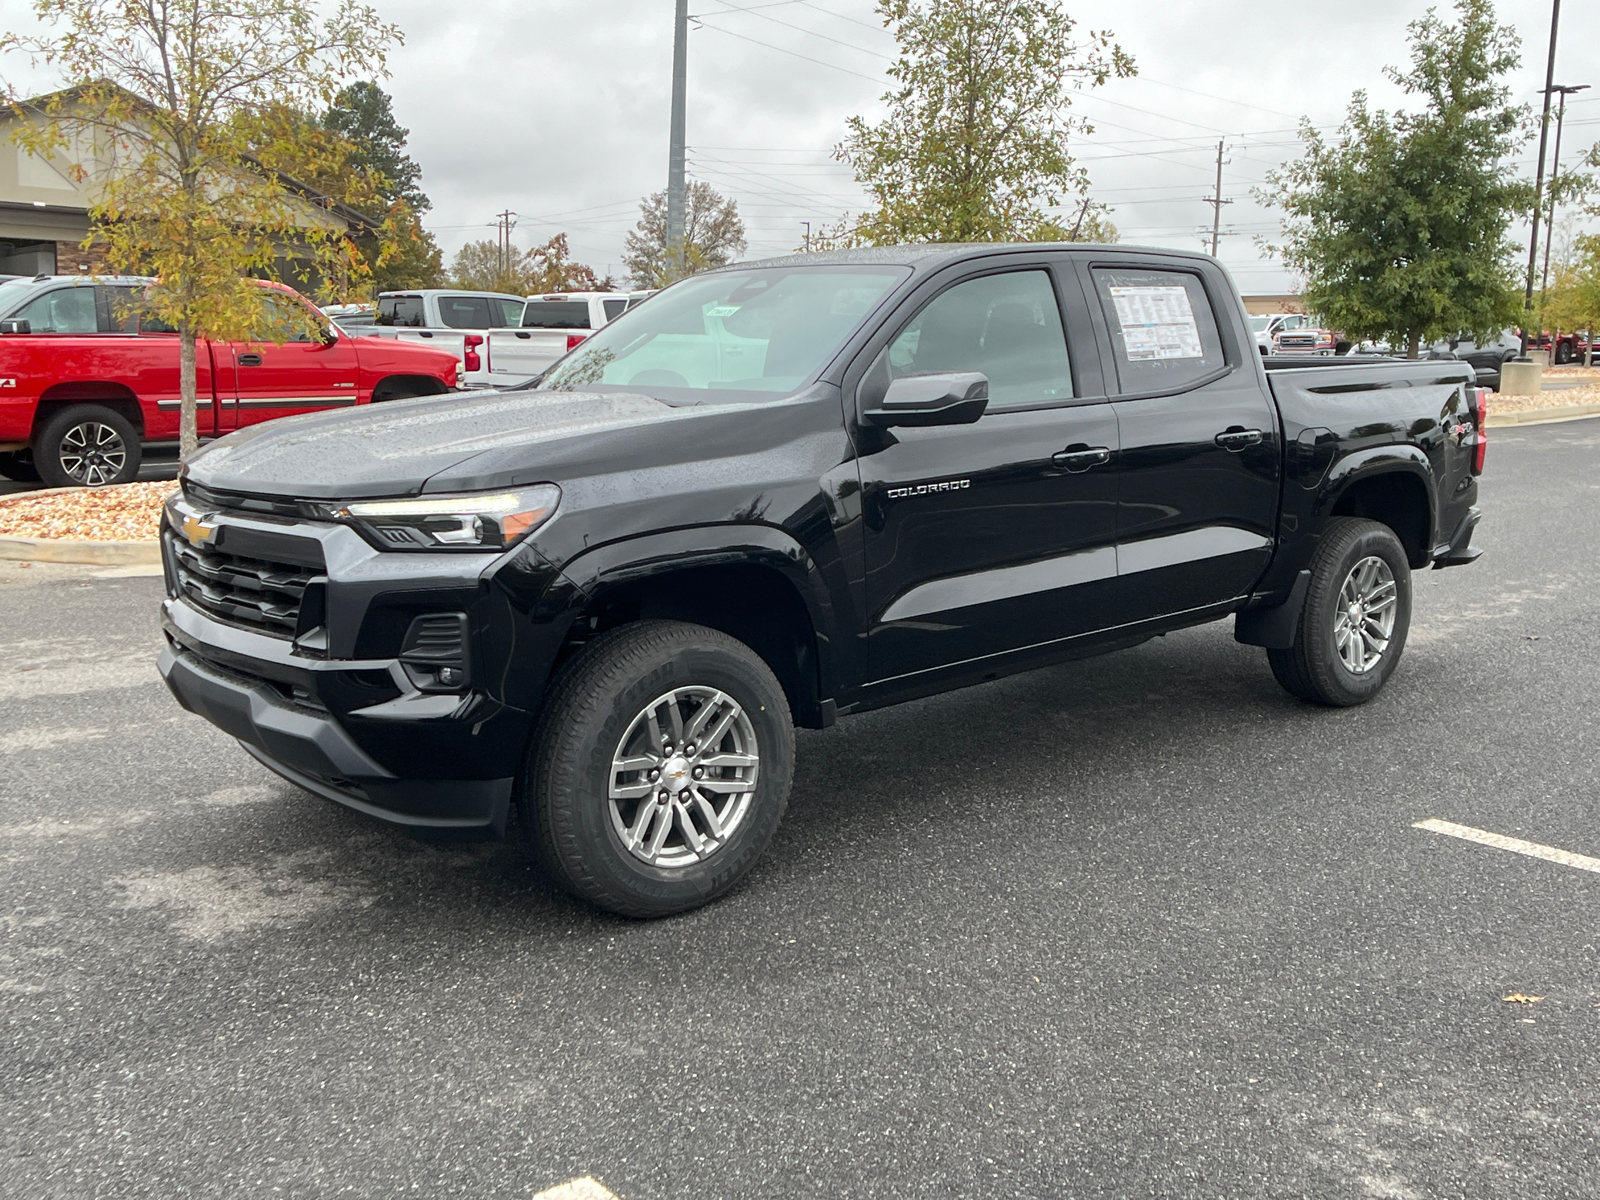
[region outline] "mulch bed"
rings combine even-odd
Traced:
[[[153,541],[157,538],[164,499],[179,486],[174,480],[126,484],[94,489],[75,489],[46,495],[24,494],[0,498],[0,537],[100,541]]]

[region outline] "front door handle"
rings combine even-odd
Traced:
[[[1258,444],[1263,440],[1263,432],[1258,429],[1246,429],[1236,426],[1216,435],[1215,443],[1230,452],[1238,452],[1250,446]]]
[[[1081,444],[1075,444],[1053,455],[1052,461],[1058,467],[1073,473],[1085,471],[1095,466],[1107,463],[1110,459],[1110,450],[1106,447],[1091,447]]]
[[[237,365],[242,366],[260,366],[264,363],[261,355],[256,353],[242,353],[237,356]]]

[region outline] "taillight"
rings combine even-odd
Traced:
[[[568,333],[566,340],[566,349],[569,353],[588,337],[588,333]]]
[[[1474,426],[1471,466],[1471,472],[1474,476],[1482,474],[1485,462],[1487,445],[1487,428],[1486,424],[1489,392],[1485,389],[1468,388],[1469,406]]]
[[[463,364],[466,372],[473,372],[482,370],[482,363],[477,348],[483,344],[484,339],[481,335],[467,334],[464,338]]]

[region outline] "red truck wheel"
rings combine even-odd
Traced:
[[[142,458],[139,436],[129,421],[112,409],[96,405],[83,405],[64,409],[46,422],[34,442],[34,460],[42,480],[51,487],[96,487],[129,482],[137,478]]]

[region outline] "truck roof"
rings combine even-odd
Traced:
[[[1059,243],[966,243],[867,247],[812,253],[800,253],[731,264],[717,269],[725,271],[759,267],[817,265],[895,265],[928,269],[978,256],[1012,253],[1035,253],[1041,250],[1068,250],[1211,261],[1211,256],[1201,252],[1161,247],[1071,242]]]

